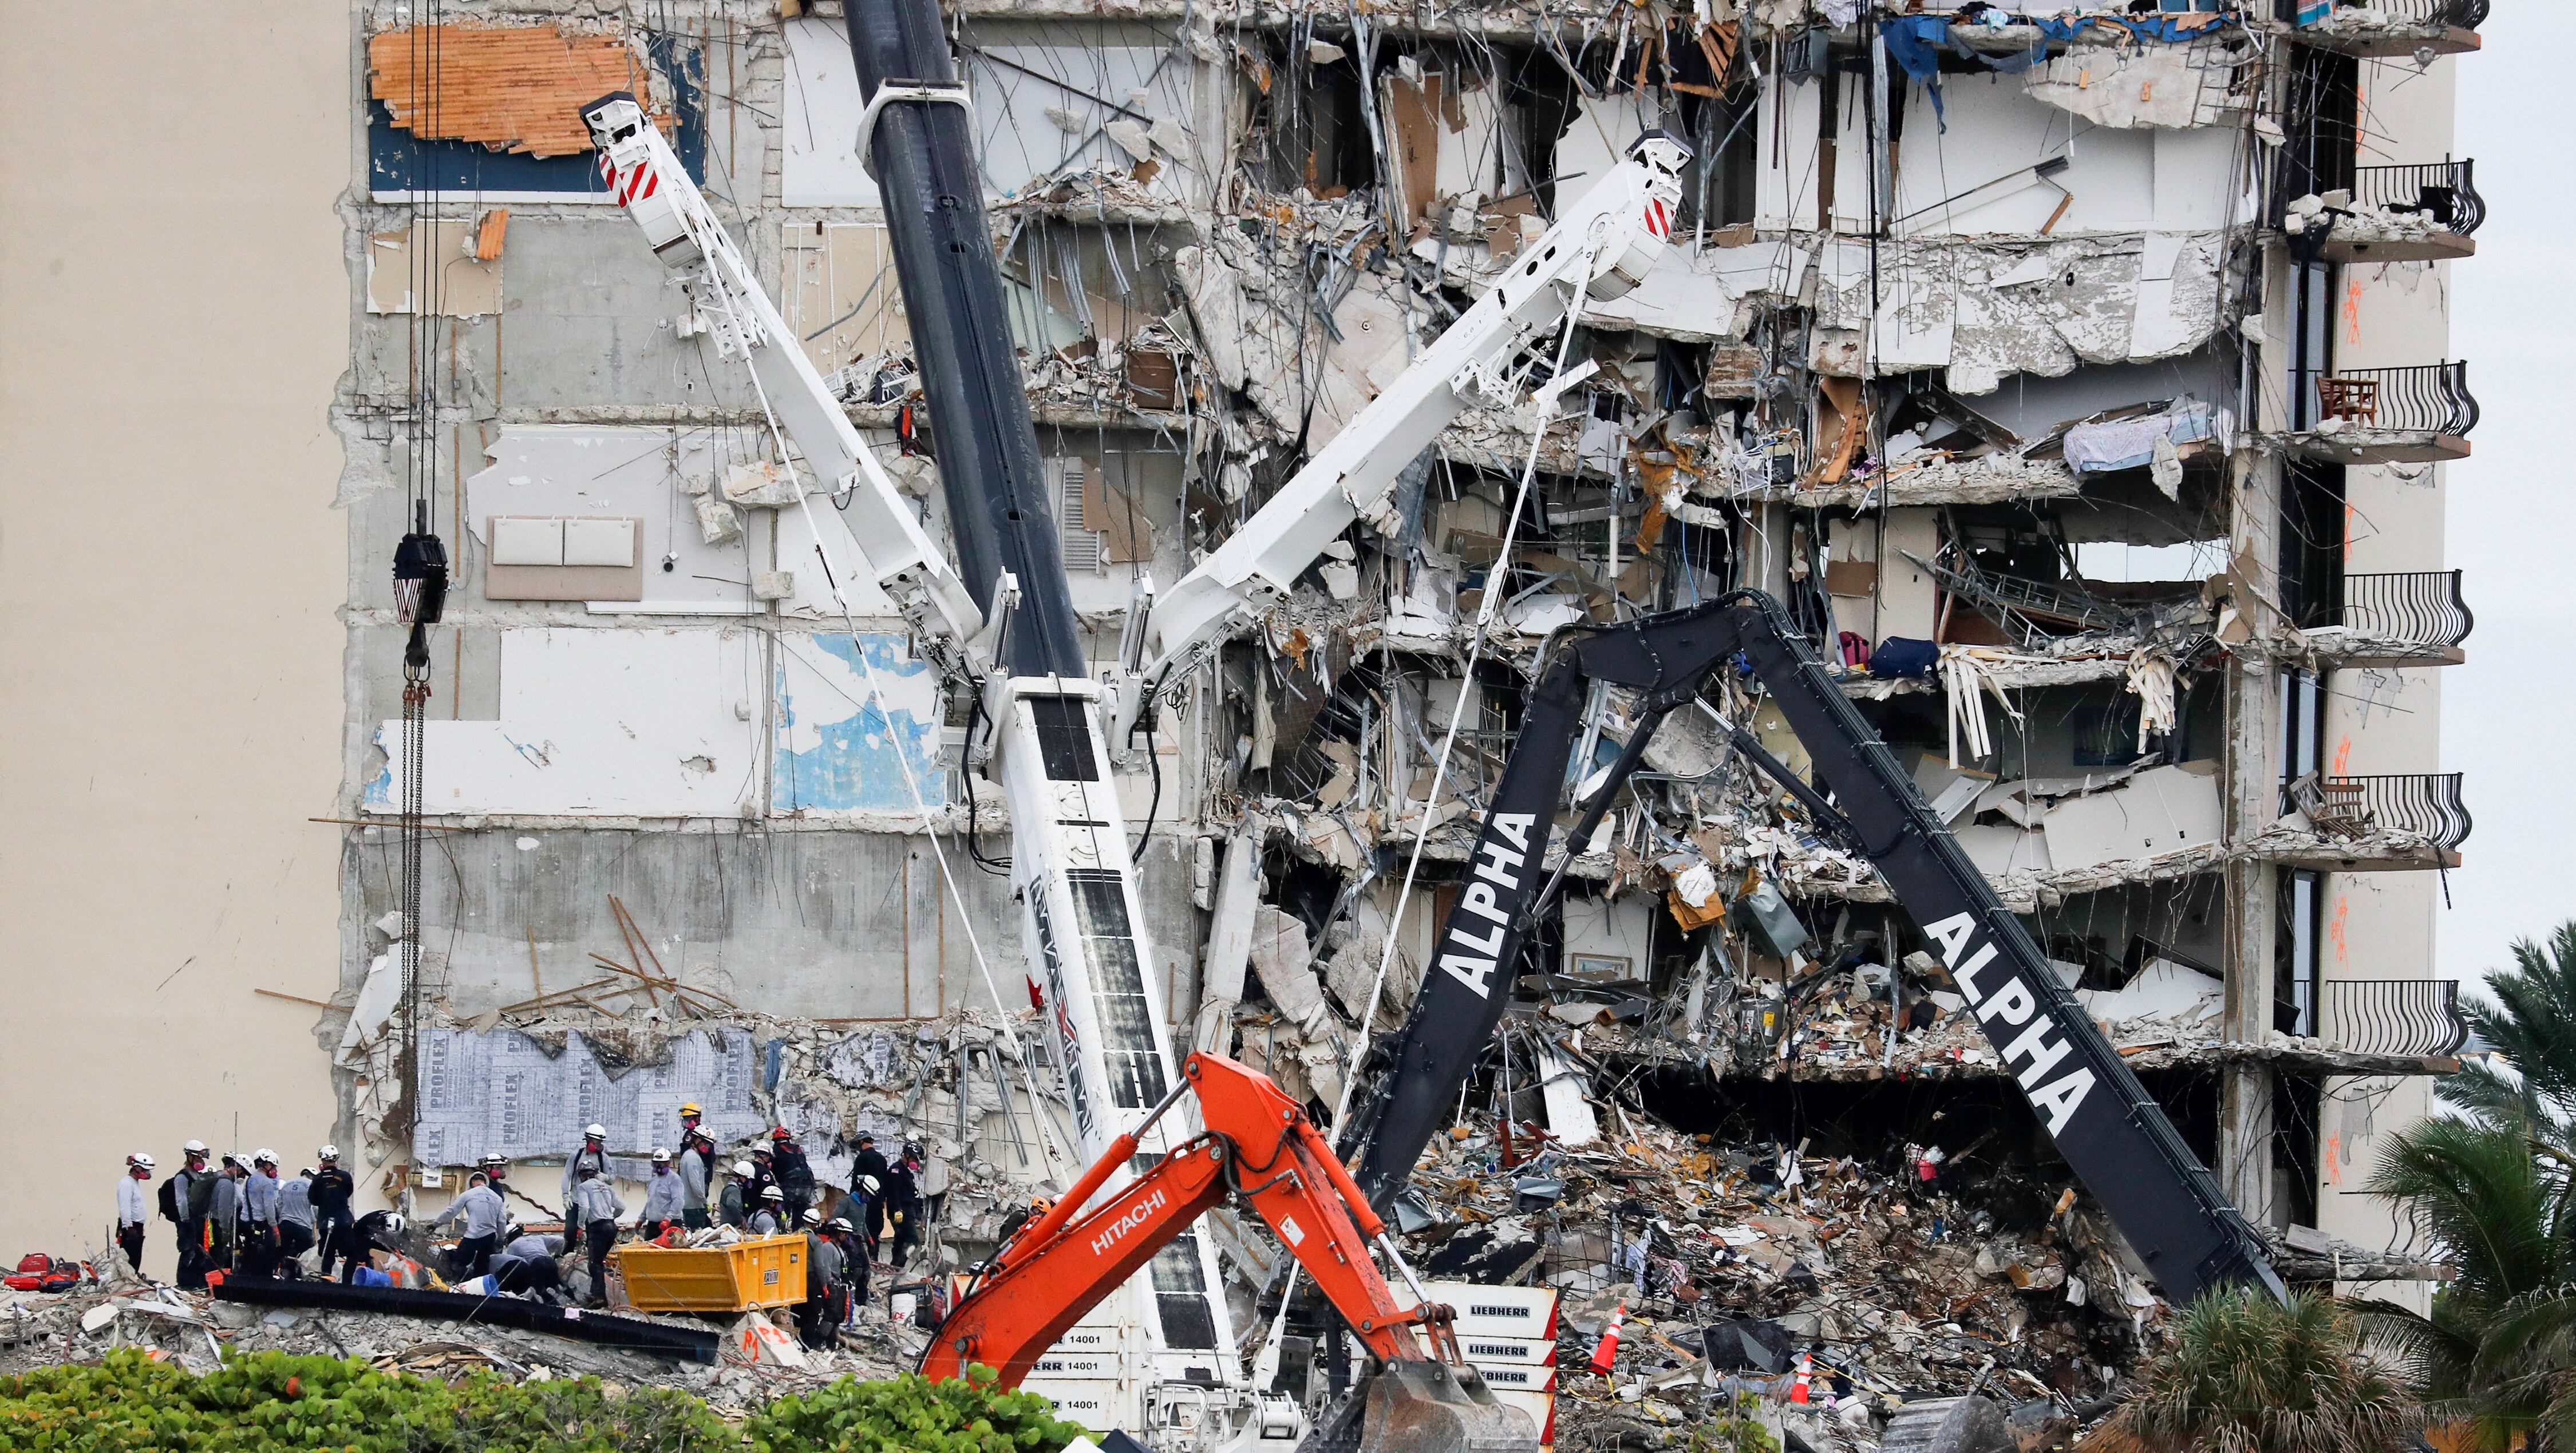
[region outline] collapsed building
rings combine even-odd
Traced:
[[[1549,633],[1760,587],[1781,598],[1940,813],[2253,1220],[2318,1248],[2329,1281],[2412,1269],[2411,1230],[2359,1190],[2377,1137],[2418,1117],[2460,1030],[2429,963],[2431,910],[2470,825],[2458,778],[2433,772],[2440,667],[2459,662],[2471,615],[2439,549],[2442,464],[2465,455],[2478,408],[2444,342],[2447,264],[2470,257],[2483,203],[2448,144],[2451,55],[2474,48],[2483,5],[2450,0],[2169,8],[1741,2],[1306,8],[962,5],[953,21],[1073,589],[1095,661],[1113,661],[1140,580],[1175,581],[1320,448],[1638,136],[1660,127],[1694,150],[1670,247],[1634,292],[1586,309],[1576,345],[1595,370],[1554,421],[1473,410],[1410,467],[1395,517],[1357,527],[1163,716],[1145,768],[1121,776],[1161,958],[1146,970],[1165,1019],[1334,1114],[1413,998]],[[863,105],[835,7],[705,2],[636,10],[525,2],[360,7],[354,128],[366,173],[345,200],[354,353],[336,406],[351,542],[340,981],[317,1031],[374,1194],[437,1204],[477,1156],[559,1157],[595,1119],[635,1164],[697,1099],[730,1140],[786,1123],[841,1177],[857,1132],[919,1137],[956,1169],[959,1237],[1045,1181],[1060,1106],[996,855],[1008,825],[929,669],[889,608],[845,623],[818,576],[757,397],[602,188],[577,109],[619,87],[644,98],[860,424],[940,531],[937,417],[929,416],[875,185],[848,145]],[[1594,1294],[1639,1240],[1613,1199],[1520,1191],[1518,1135],[1557,1155],[1707,1155],[1747,1183],[1949,1172],[2023,1188],[1982,1213],[2018,1246],[2063,1220],[2055,1272],[2128,1293],[1997,1061],[1886,888],[1712,729],[1722,711],[1795,769],[1802,750],[1746,682],[1674,720],[1601,830],[1564,851],[1569,892],[1516,972],[1522,1000],[1443,1153],[1515,1189],[1423,1186],[1415,1237],[1542,1248],[1495,1270]],[[421,712],[419,871],[402,865],[404,637],[388,566],[420,503],[457,569]],[[1228,1224],[1213,1232],[1248,1309],[1274,1280],[1275,1250]],[[1586,775],[1624,746],[1635,706],[1606,693],[1577,756]]]

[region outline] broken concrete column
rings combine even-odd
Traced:
[[[1235,1010],[1241,998],[1251,947],[1261,881],[1260,854],[1261,833],[1257,825],[1246,825],[1226,845],[1215,892],[1212,923],[1205,954],[1200,1005],[1191,1041],[1194,1049],[1217,1054],[1232,1054]]]
[[[1267,904],[1257,908],[1252,927],[1249,961],[1269,999],[1285,1018],[1304,1027],[1325,1012],[1322,986],[1314,969],[1304,922]]]

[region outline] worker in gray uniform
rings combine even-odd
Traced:
[[[278,1167],[275,1152],[264,1148],[255,1152],[240,1185],[240,1207],[237,1266],[243,1276],[255,1279],[268,1279],[274,1277],[278,1242]]]
[[[500,1242],[507,1215],[501,1196],[490,1186],[488,1173],[478,1172],[470,1177],[467,1189],[431,1223],[433,1231],[462,1220],[461,1240],[450,1257],[449,1272],[452,1279],[463,1280],[484,1275]],[[499,1157],[486,1156],[487,1162]]]
[[[221,1155],[208,1222],[212,1233],[213,1243],[209,1253],[213,1267],[229,1272],[235,1266],[241,1203],[241,1182],[246,1172],[237,1152],[225,1152]]]
[[[623,1204],[603,1171],[585,1163],[578,1168],[578,1181],[568,1202],[567,1225],[578,1224],[582,1228],[590,1281],[586,1304],[593,1307],[606,1305],[605,1281],[608,1257],[616,1238],[618,1216],[623,1213]]]
[[[711,1224],[710,1200],[713,1189],[715,1149],[713,1144],[690,1122],[684,1135],[676,1171],[681,1187],[680,1220],[690,1230],[705,1229]],[[686,1106],[684,1112],[695,1107]]]
[[[284,1178],[279,1185],[278,1216],[279,1272],[290,1280],[303,1276],[302,1255],[316,1244],[313,1207],[310,1196],[314,1170],[305,1167],[294,1177]]]
[[[651,1172],[646,1184],[646,1201],[639,1224],[639,1232],[647,1240],[659,1239],[668,1229],[681,1225],[684,1194],[683,1181],[673,1165],[673,1157],[667,1149],[657,1148],[651,1154]]]
[[[568,1217],[580,1177],[580,1172],[584,1166],[592,1168],[603,1182],[608,1181],[610,1170],[605,1144],[606,1131],[603,1125],[594,1122],[585,1128],[583,1145],[566,1159],[562,1180],[561,1202]]]

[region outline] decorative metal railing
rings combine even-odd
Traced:
[[[2320,1039],[2349,1051],[2366,1054],[2438,1056],[2454,1054],[2467,1040],[2468,1026],[2458,1011],[2458,983],[2448,979],[2406,979],[2402,980],[2330,980],[2322,984]]]
[[[2335,624],[2375,637],[2435,647],[2461,646],[2474,627],[2474,618],[2461,593],[2462,570],[2347,574],[2342,578],[2340,606],[2324,624]]]
[[[2473,430],[2480,418],[2480,407],[2466,387],[2464,359],[2434,364],[2372,369],[2345,369],[2304,379],[2306,417],[2314,423],[2337,417],[2354,426],[2381,431],[2463,436]]]
[[[2462,773],[2318,777],[2310,773],[2284,787],[2285,807],[2303,812],[2322,836],[2357,840],[2397,831],[2428,839],[2445,850],[2457,849],[2473,829],[2473,820],[2462,798]]]
[[[2356,202],[2390,210],[2416,210],[2426,212],[2446,231],[2466,236],[2475,232],[2485,219],[2485,202],[2473,185],[2473,160],[2448,160],[2434,163],[2364,166],[2355,168],[2353,187]]]

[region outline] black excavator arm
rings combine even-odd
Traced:
[[[1992,890],[1770,596],[1742,589],[1699,606],[1618,625],[1566,631],[1543,654],[1514,744],[1413,1010],[1373,1100],[1354,1122],[1356,1180],[1381,1209],[1404,1185],[1429,1138],[1448,1124],[1459,1092],[1503,1016],[1523,941],[1565,874],[1542,871],[1591,684],[1600,681],[1636,690],[1642,714],[1618,758],[1578,804],[1568,843],[1586,842],[1636,767],[1664,716],[1695,699],[1707,678],[1737,659],[1768,691],[1810,756],[1813,785],[1780,765],[1739,725],[1734,745],[1804,804],[1822,828],[1871,861],[1946,963],[1955,984],[2069,1165],[2109,1214],[2171,1301],[2182,1304],[2217,1283],[2255,1281],[2280,1294],[2280,1284],[2250,1228]]]

